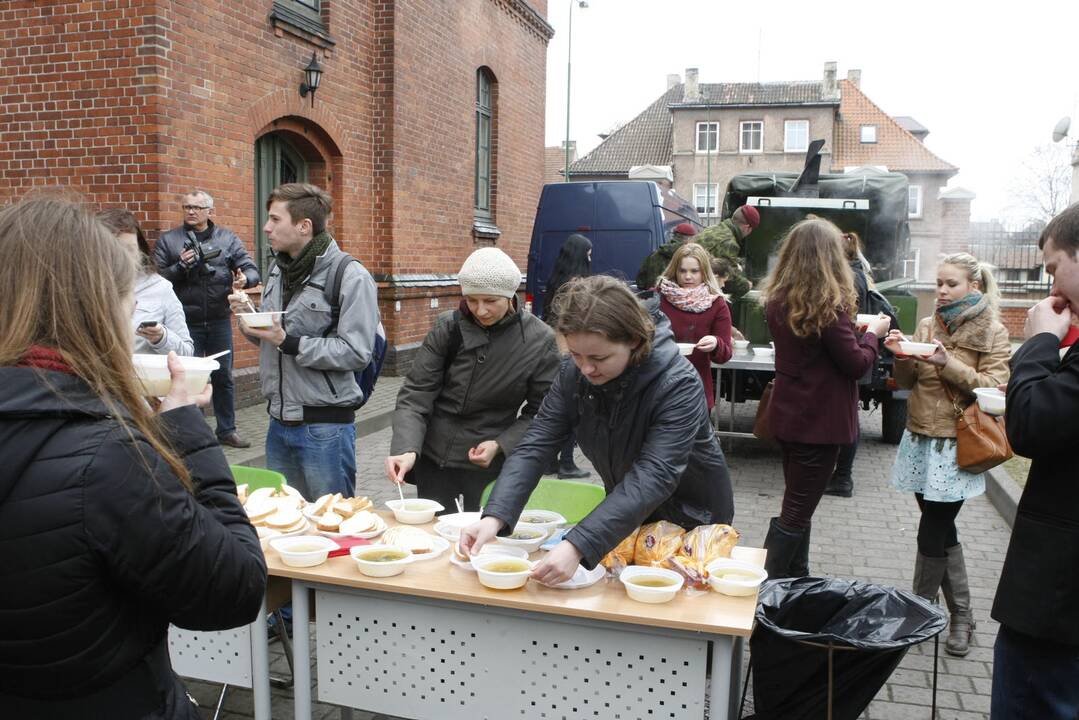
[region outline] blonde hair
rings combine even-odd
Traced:
[[[964,271],[968,282],[978,282],[980,291],[987,299],[991,308],[995,311],[998,305],[1000,296],[998,284],[992,271],[994,266],[979,260],[969,253],[961,252],[941,256],[938,265],[951,265]]]
[[[683,260],[687,258],[697,259],[701,271],[703,283],[714,293],[722,295],[722,290],[714,273],[711,266],[711,254],[702,246],[695,243],[685,243],[676,250],[670,262],[660,276],[678,285],[677,273]]]
[[[76,202],[57,194],[44,194],[25,199],[0,211],[0,295],[0,366],[15,366],[35,344],[55,350],[78,377],[84,380],[134,442],[135,438],[126,415],[187,488],[191,488],[190,473],[168,445],[158,421],[144,401],[133,367],[130,330],[131,320],[123,300],[131,296],[139,269],[138,256]],[[142,458],[149,470],[149,460]]]
[[[564,284],[553,300],[553,308],[556,318],[554,330],[562,335],[590,332],[602,335],[609,341],[629,345],[632,349],[630,355],[630,365],[638,365],[650,354],[655,327],[648,313],[634,294],[630,292],[624,283],[610,276],[598,275],[585,278],[574,278]]]
[[[787,305],[787,322],[795,335],[802,338],[820,334],[828,326],[835,322],[839,311],[850,314],[857,311],[857,299],[852,272],[849,266],[839,229],[827,219],[805,219],[793,226],[782,242],[775,267],[763,281],[760,291],[764,304],[777,299]]]

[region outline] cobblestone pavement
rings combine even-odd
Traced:
[[[855,495],[851,500],[825,496],[815,515],[810,557],[812,573],[887,584],[908,590],[911,586],[918,515],[913,497],[893,491],[888,481],[896,447],[881,443],[879,414],[862,412],[863,441],[855,463]],[[980,720],[989,718],[992,646],[998,626],[988,616],[1010,530],[985,496],[969,500],[958,517],[960,538],[965,547],[977,628],[969,656],[961,659],[946,655],[940,646],[937,717],[943,720]],[[743,545],[761,546],[769,517],[777,513],[783,487],[778,451],[751,440],[736,440],[728,455],[735,492],[736,525],[743,534]],[[900,720],[929,718],[934,646],[929,642],[910,651],[862,717],[866,720]],[[383,429],[358,439],[358,492],[369,495],[378,503],[396,496],[396,491],[381,473],[382,461],[388,451],[391,430]],[[391,409],[400,381],[396,378],[381,378],[373,400],[361,413],[361,420]],[[228,692],[221,717],[228,720],[252,717],[251,692],[237,689]],[[266,411],[262,407],[241,411],[240,428],[254,443],[260,422],[264,439]],[[189,681],[188,686],[203,708],[213,708],[220,686]],[[292,691],[273,690],[273,719],[292,717]],[[271,644],[271,671],[280,676],[288,673],[280,643]],[[739,429],[749,430],[755,405],[751,403],[738,409]],[[314,712],[315,719],[337,717],[337,708],[319,703]],[[384,720],[382,716],[356,711],[356,720]],[[237,450],[228,453],[238,460]],[[254,446],[247,455],[254,459]]]

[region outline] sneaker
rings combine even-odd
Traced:
[[[247,448],[251,447],[251,443],[245,439],[236,432],[233,432],[225,436],[218,438],[220,445],[227,445],[236,448]]]
[[[572,466],[574,467],[559,469],[557,474],[559,479],[581,479],[590,477],[591,475],[590,471],[576,466]]]

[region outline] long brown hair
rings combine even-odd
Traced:
[[[135,235],[140,256],[141,266],[146,275],[157,274],[157,267],[150,254],[150,248],[143,232],[135,216],[131,211],[121,208],[108,208],[98,212],[96,218],[115,235],[123,233],[130,233]]]
[[[131,319],[124,300],[131,297],[138,272],[138,257],[78,203],[58,194],[44,194],[27,198],[0,211],[0,304],[0,366],[14,366],[34,344],[58,351],[73,373],[85,381],[134,442],[133,424],[187,487],[192,488],[189,472],[165,440],[160,424],[143,399],[132,361]]]
[[[776,265],[763,282],[760,292],[765,304],[774,299],[779,299],[786,303],[788,313],[787,321],[795,335],[802,338],[819,334],[836,320],[838,311],[849,313],[857,312],[857,299],[852,272],[847,261],[840,230],[828,220],[816,218],[804,220],[793,226],[782,242]]]
[[[610,276],[599,275],[586,278],[573,278],[563,285],[553,300],[553,309],[556,318],[554,330],[563,335],[588,332],[600,334],[611,342],[626,344],[633,348],[630,354],[630,365],[638,365],[650,354],[655,326],[646,310],[624,283]]]
[[[677,273],[683,260],[688,257],[697,260],[701,270],[702,282],[715,294],[722,294],[722,290],[712,269],[711,263],[712,257],[703,246],[695,243],[685,243],[676,250],[670,262],[660,277],[679,285]]]

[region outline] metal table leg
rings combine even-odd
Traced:
[[[266,619],[267,611],[266,601],[264,596],[258,615],[251,626],[252,688],[254,704],[254,716],[256,720],[270,720],[271,714],[269,671],[269,659],[267,627]]]
[[[294,675],[294,716],[296,720],[312,720],[311,651],[309,633],[309,621],[310,615],[308,586],[295,579],[292,584]]]
[[[740,697],[741,679],[743,668],[743,662],[745,637],[736,637],[732,644],[730,687],[731,688],[728,711],[728,717],[736,719],[740,717]]]
[[[731,717],[730,713],[731,703],[737,701],[737,691],[732,692],[732,682],[734,642],[730,636],[715,636],[711,639],[713,643],[710,676],[709,716],[710,720],[727,720]]]
[[[734,433],[735,417],[736,393],[738,388],[737,377],[738,369],[732,369],[731,387],[730,416],[728,431]],[[729,436],[728,445],[728,453],[733,449],[733,436]]]

